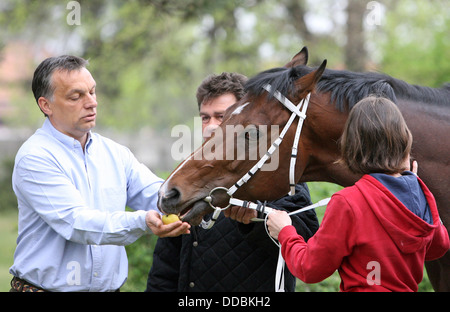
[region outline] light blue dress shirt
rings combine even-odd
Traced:
[[[12,180],[13,188],[18,200],[19,217],[17,245],[10,273],[46,290],[55,291],[114,291],[121,287],[127,279],[128,263],[124,245],[130,244],[146,233],[150,231],[145,222],[146,210],[156,209],[157,193],[163,181],[142,164],[138,162],[129,149],[102,136],[91,132],[85,147],[85,154],[78,141],[56,130],[47,118],[42,126],[20,148],[16,157]],[[137,211],[131,212],[125,211],[125,205]]]

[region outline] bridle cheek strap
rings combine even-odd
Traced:
[[[303,116],[299,116],[299,119],[292,148],[290,164],[289,175],[290,191],[289,195],[294,195],[295,193],[295,187],[296,183],[295,176],[295,167],[297,158],[298,146],[303,123],[306,117],[306,112],[309,102],[310,97],[310,93],[308,93],[307,97],[298,105],[300,106],[303,102],[303,106],[301,111],[302,115]]]
[[[278,90],[275,90],[273,94],[275,98],[279,100],[287,109],[289,109],[292,113],[288,121],[282,130],[278,138],[272,143],[267,152],[245,175],[232,186],[229,189],[227,193],[230,197],[244,184],[248,182],[258,170],[260,170],[262,167],[277,149],[282,142],[286,133],[297,116],[299,119],[292,148],[290,165],[289,176],[290,191],[289,194],[291,195],[295,194],[295,186],[296,182],[295,177],[295,167],[298,149],[298,144],[303,124],[306,117],[306,113],[310,98],[310,93],[308,93],[306,97],[300,101],[300,103],[296,106],[287,98],[281,94]],[[271,93],[272,88],[270,84],[268,84],[262,87],[268,92]]]

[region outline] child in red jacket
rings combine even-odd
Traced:
[[[350,113],[341,138],[341,158],[339,162],[345,165],[354,173],[363,174],[362,178],[352,186],[335,193],[328,205],[320,228],[307,244],[296,232],[287,213],[278,211],[269,214],[267,223],[271,236],[279,240],[283,257],[290,271],[301,280],[308,283],[320,282],[338,269],[341,278],[340,291],[417,291],[418,284],[422,281],[424,261],[439,258],[449,250],[449,236],[439,217],[434,197],[424,183],[414,173],[409,171],[412,136],[397,106],[387,99],[372,96],[362,100],[354,106]]]

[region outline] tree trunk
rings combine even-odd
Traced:
[[[363,24],[363,20],[366,9],[367,2],[362,0],[348,0],[347,13],[347,28],[346,32],[347,36],[347,40],[345,48],[345,65],[348,70],[360,72],[366,70],[366,65],[367,53],[365,47],[365,42]]]

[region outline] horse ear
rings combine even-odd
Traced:
[[[301,65],[306,65],[308,60],[308,50],[306,46],[302,48],[302,50],[295,55],[290,62],[289,62],[283,67],[290,68]]]
[[[300,78],[295,83],[297,87],[300,91],[305,91],[310,92],[314,90],[316,84],[317,84],[321,77],[325,69],[328,60],[324,60],[320,66],[315,70]]]
[[[327,64],[327,61],[326,58],[315,72],[314,79],[315,80],[314,83],[317,84],[317,83],[320,79],[325,69]]]

